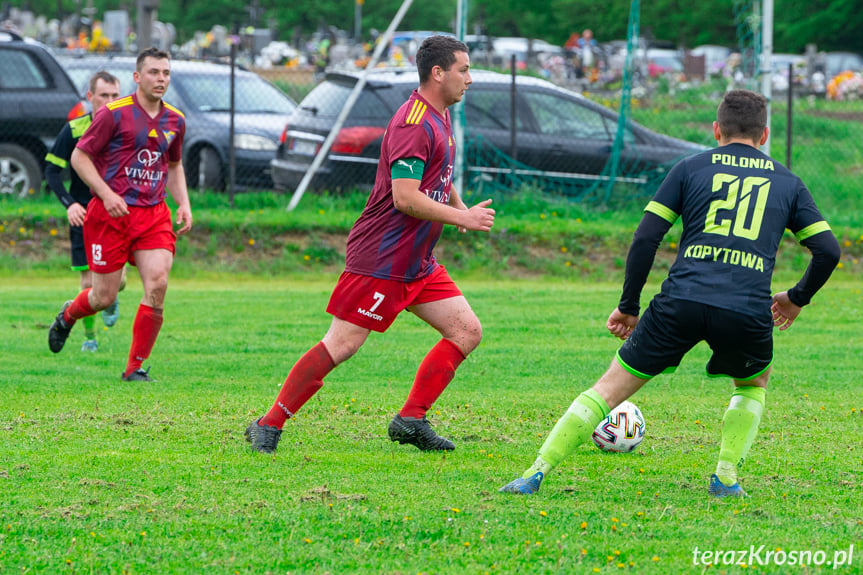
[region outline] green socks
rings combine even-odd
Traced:
[[[736,388],[723,419],[720,450],[716,473],[721,482],[727,486],[731,486],[737,483],[737,469],[742,466],[756,435],[765,404],[766,388],[748,386]]]
[[[84,326],[85,336],[87,340],[92,340],[96,338],[95,325],[95,321],[94,316],[85,316],[82,320]]]
[[[591,388],[577,397],[556,424],[546,439],[539,451],[539,456],[531,467],[525,471],[522,477],[527,478],[540,471],[545,475],[559,464],[579,445],[589,440],[596,426],[610,411],[609,407],[601,396]]]

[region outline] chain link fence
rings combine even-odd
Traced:
[[[464,189],[503,194],[525,189],[539,189],[581,201],[611,203],[650,196],[668,169],[680,157],[713,145],[710,126],[725,86],[722,82],[655,90],[650,99],[635,99],[622,118],[614,94],[586,97],[542,79],[476,70],[461,109],[452,107],[453,118],[464,118],[464,143],[459,155],[463,161]],[[183,160],[191,189],[279,190],[292,194],[332,129],[337,129],[333,144],[309,188],[337,192],[372,187],[382,139],[387,123],[418,83],[414,66],[374,71],[341,127],[335,123],[357,81],[360,71],[332,72],[316,80],[312,71],[284,68],[250,71],[219,63],[173,61],[171,87],[165,99],[184,112],[188,121]],[[71,116],[82,112],[80,101],[92,73],[105,69],[121,79],[121,95],[133,92],[134,57],[51,58],[6,50],[0,56],[0,191],[21,196],[40,190],[44,159],[53,139]],[[863,135],[863,103],[847,90],[843,102],[802,93],[790,100],[774,94],[771,156],[786,164],[804,179],[825,209],[841,215],[844,206],[860,207],[857,182],[863,169],[863,151],[857,143]],[[0,49],[19,43],[0,41]],[[59,73],[50,66],[59,61]]]

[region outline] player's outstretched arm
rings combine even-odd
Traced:
[[[129,214],[128,207],[123,198],[114,192],[100,175],[91,158],[88,154],[79,148],[76,148],[72,153],[70,162],[72,167],[85,183],[89,186],[91,191],[102,200],[106,211],[111,217],[121,217]]]
[[[780,331],[784,331],[791,327],[794,321],[798,316],[802,309],[801,307],[793,303],[789,297],[787,290],[774,295],[771,308],[774,326],[779,327]]]
[[[419,190],[419,181],[408,178],[398,178],[393,180],[393,199],[395,208],[405,214],[420,219],[447,224],[474,231],[489,231],[494,223],[495,211],[488,207],[492,202],[490,198],[468,209],[459,209],[448,204],[443,204],[434,200]]]
[[[190,230],[193,222],[189,197],[187,189],[184,168],[181,161],[176,162],[171,162],[168,169],[167,188],[177,205],[176,216],[176,223],[182,227],[176,233],[183,234]]]
[[[635,315],[626,314],[615,308],[608,318],[606,326],[610,333],[622,340],[626,340],[639,322],[639,316]]]

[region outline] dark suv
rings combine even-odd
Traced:
[[[570,194],[578,193],[604,179],[618,127],[618,114],[575,93],[538,78],[518,75],[514,87],[510,75],[478,70],[471,72],[473,82],[464,97],[466,178],[471,188],[491,180],[511,183],[510,175],[517,174],[522,182],[528,180],[544,189]],[[337,190],[353,188],[365,189],[373,185],[384,131],[390,119],[418,85],[416,70],[397,71],[369,71],[366,84],[334,140],[328,155],[311,181],[310,188]],[[358,79],[355,73],[331,73],[308,94],[289,118],[271,172],[276,188],[295,189],[301,181],[325,139],[332,129]],[[629,121],[624,131],[617,180],[637,184],[653,184],[679,158],[704,149],[701,145],[665,136]]]
[[[42,44],[22,37],[13,32],[0,30],[0,194],[8,194],[19,197],[25,197],[39,189],[42,179],[44,159],[54,140],[67,121],[85,113],[85,109],[74,85],[48,49]]]

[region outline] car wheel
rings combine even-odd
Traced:
[[[0,194],[8,194],[20,198],[24,198],[37,190],[41,182],[41,172],[38,160],[27,150],[19,145],[8,144],[0,144]]]
[[[224,183],[222,163],[216,150],[208,146],[199,149],[198,153],[193,156],[194,168],[190,184],[200,189],[211,189],[220,190],[224,189]]]

